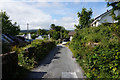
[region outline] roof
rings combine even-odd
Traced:
[[[72,36],[77,32],[73,31],[68,33],[69,36]]]
[[[112,11],[112,9],[108,10],[104,13],[100,15],[93,20],[95,20],[102,16],[103,16]]]
[[[92,21],[91,25],[95,23],[95,22],[99,20],[100,17],[104,16],[112,11],[112,9],[108,10],[104,13],[95,18],[93,22]]]

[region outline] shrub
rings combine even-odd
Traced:
[[[20,63],[17,63],[21,66],[22,66],[27,69],[30,69],[36,66],[36,64],[48,54],[52,49],[53,48],[55,47],[55,42],[53,41],[48,41],[38,40],[34,40],[33,42],[25,47],[22,47],[18,49],[16,49],[18,54],[18,62]]]
[[[120,49],[119,36],[116,35],[116,32],[114,32],[112,27],[100,25],[99,27],[92,27],[83,29],[77,32],[77,34],[75,34],[72,41],[69,46],[72,51],[74,56],[75,56],[77,62],[82,66],[85,71],[86,76],[89,78],[120,78],[120,60]]]
[[[62,43],[62,39],[58,39],[57,41],[56,39],[56,44],[58,44]]]

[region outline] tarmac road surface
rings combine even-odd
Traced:
[[[81,68],[77,63],[73,57],[72,59],[72,52],[68,49],[70,48],[63,46],[65,45],[57,45],[46,57],[45,59],[41,61],[39,66],[36,68],[32,69],[30,74],[28,75],[27,80],[30,79],[28,80],[43,78],[85,78],[84,74]]]

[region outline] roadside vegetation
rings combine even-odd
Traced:
[[[17,48],[16,45],[14,48],[13,46],[13,51],[16,51],[18,55],[18,65],[23,68],[19,70],[18,68],[18,72],[17,70],[16,75],[15,80],[17,77],[17,80],[19,76],[20,78],[20,75],[24,75],[21,77],[24,77],[27,73],[27,72],[33,68],[38,66],[38,64],[42,59],[46,57],[46,54],[47,56],[49,52],[56,46],[55,41],[41,40],[34,40],[32,43],[24,47]]]
[[[51,39],[56,41],[56,44],[60,44],[61,43],[63,39],[68,39],[69,37],[68,33],[70,32],[67,30],[62,26],[56,26],[55,24],[51,24],[50,26],[50,30],[40,29],[38,29],[38,31],[34,33],[33,32],[31,36],[32,38],[33,39],[34,39],[40,35],[48,35],[49,34]],[[45,40],[47,40],[49,39],[45,36],[43,36]],[[37,36],[36,37],[36,35],[37,35]]]
[[[64,39],[69,38],[69,34],[68,36],[69,31],[64,28],[63,26],[59,26],[54,24],[52,24],[51,23],[50,28],[49,30],[42,29],[38,29],[37,32],[31,33],[32,35],[31,34],[32,39],[34,39],[40,35],[46,35],[50,34],[50,38],[51,38],[55,40]]]
[[[76,60],[82,67],[85,71],[86,76],[89,78],[120,78],[120,61],[120,38],[110,29],[112,28],[108,26],[104,26],[102,25],[98,27],[92,27],[81,30],[79,30],[75,36],[73,38],[72,42],[70,44],[70,49],[72,50],[73,54],[76,59]]]
[[[1,19],[0,23],[2,26],[2,34],[9,34],[13,36],[17,35],[18,33],[19,35],[20,30],[20,26],[16,24],[18,23],[16,22],[12,23],[12,20],[9,19],[9,17],[6,12],[0,12],[0,21]],[[2,54],[4,54],[11,51],[11,45],[6,43],[3,43],[3,41],[1,47],[2,45]]]
[[[37,67],[39,62],[48,55],[48,54],[56,45],[56,44],[55,40],[51,39],[49,41],[47,37],[43,37],[45,38],[42,40],[38,40],[40,39],[35,40],[28,44],[26,44],[23,46],[17,45],[13,45],[13,43],[10,43],[2,42],[2,54],[5,54],[12,51],[16,51],[18,56],[18,66],[16,70],[15,74],[14,74],[11,76],[12,80],[20,79],[21,80],[27,75],[27,71],[28,73],[32,68]],[[15,22],[14,25],[11,21],[10,19],[9,21],[9,16],[5,13],[7,12],[1,12],[0,15],[0,19],[2,19],[2,33],[4,34],[8,34],[12,36],[15,36],[19,34],[20,30],[20,26],[16,24],[18,23]],[[39,29],[38,32],[39,35],[46,35],[47,33],[47,31]],[[37,33],[34,34],[36,35],[32,35],[33,38],[35,38]],[[21,75],[23,76],[20,76]]]
[[[43,40],[34,40],[32,43],[24,47],[18,48],[15,47],[13,48],[16,52],[17,50],[18,56],[18,63],[21,67],[22,66],[27,69],[31,69],[31,68],[35,67],[36,64],[38,64],[38,62],[42,59],[54,48],[56,44],[55,45],[55,41],[49,41],[45,40],[47,41]]]
[[[84,25],[86,24],[82,24],[85,26],[80,25],[74,27],[78,28],[76,30],[76,34],[74,35],[72,40],[69,45],[70,48],[73,53],[73,55],[76,59],[76,60],[82,67],[85,72],[85,74],[87,77],[88,78],[120,78],[120,45],[120,33],[119,16],[115,19],[118,20],[118,23],[114,24],[110,24],[106,23],[101,25],[97,27],[89,27]],[[81,10],[83,11],[77,16],[79,17],[79,15],[85,12],[89,13],[89,11],[85,11],[85,9]],[[80,21],[81,23],[81,18],[82,18],[84,14],[79,18],[79,23]],[[113,10],[115,10],[114,8],[113,6]],[[113,13],[113,17],[114,19],[114,15]],[[86,20],[85,21],[82,20],[84,23]],[[114,3],[117,4],[119,3]],[[84,17],[83,19],[85,19]],[[111,14],[112,16],[112,13]]]
[[[87,77],[88,78],[120,78],[120,32],[120,16],[115,17],[117,16],[113,13],[115,9],[120,9],[120,2],[111,3],[108,3],[108,6],[112,6],[113,8],[111,14],[112,17],[116,20],[118,20],[118,23],[114,24],[110,24],[106,23],[101,25],[97,27],[90,27],[91,22],[95,19],[91,19],[92,13],[93,13],[91,9],[89,10],[88,10],[85,8],[83,8],[81,12],[78,12],[79,24],[74,26],[76,27],[76,33],[73,37],[72,41],[66,44],[69,44],[69,47],[73,53],[73,55],[76,59],[76,60],[81,66],[84,70]],[[34,39],[40,35],[47,35],[50,34],[51,40],[47,40],[49,39],[45,36],[44,39],[45,40],[35,40],[29,44],[21,47],[19,46],[14,46],[14,47],[9,44],[5,43],[2,43],[2,53],[4,54],[11,51],[16,51],[18,55],[18,68],[15,75],[13,75],[13,80],[19,79],[20,75],[22,75],[22,77],[26,76],[26,73],[30,71],[32,68],[36,67],[43,58],[45,58],[45,57],[56,45],[57,44],[61,43],[63,39],[66,39],[70,37],[68,35],[69,31],[65,30],[65,28],[61,26],[56,26],[55,24],[51,24],[50,27],[51,27],[49,31],[43,30],[45,29],[39,29],[37,32],[33,33],[32,34],[32,38]],[[2,29],[2,33],[4,34],[8,34],[14,36],[18,35],[19,34],[28,34],[26,33],[20,33],[20,27],[16,22],[14,23],[13,24],[7,15],[6,12],[2,12],[1,14],[0,12],[0,20],[2,19]]]

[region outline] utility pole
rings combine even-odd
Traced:
[[[29,24],[27,22],[27,33],[29,29]]]
[[[29,24],[27,22],[27,37],[29,40]]]

